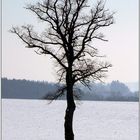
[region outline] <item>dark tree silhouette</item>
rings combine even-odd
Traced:
[[[114,23],[113,16],[114,13],[110,13],[108,9],[105,9],[105,3],[101,0],[96,3],[93,8],[89,10],[90,6],[87,5],[87,0],[44,0],[33,5],[31,4],[27,5],[26,9],[27,9],[34,13],[39,19],[45,23],[47,27],[42,34],[38,34],[33,30],[33,26],[29,25],[24,26],[20,27],[12,27],[11,32],[16,34],[27,46],[29,48],[34,48],[37,54],[46,54],[52,57],[57,63],[59,68],[57,72],[58,73],[59,81],[63,83],[64,87],[61,87],[56,94],[56,97],[66,92],[67,106],[65,117],[65,140],[74,140],[74,136],[72,124],[73,120],[73,114],[76,107],[74,100],[74,95],[76,95],[75,91],[75,84],[80,81],[83,85],[88,86],[90,80],[97,80],[101,81],[111,64],[106,62],[102,62],[97,59],[99,57],[97,48],[92,46],[92,42],[96,39],[106,41],[103,34],[99,32],[99,29],[110,25]],[[84,10],[87,9],[87,11]]]

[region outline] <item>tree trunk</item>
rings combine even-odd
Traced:
[[[65,121],[64,125],[65,131],[65,140],[74,140],[73,125],[73,117],[74,111],[76,107],[74,102],[73,93],[73,85],[71,77],[72,77],[70,72],[69,74],[68,72],[66,80],[67,86],[67,107],[65,115]]]
[[[65,129],[65,140],[74,140],[73,126],[72,123],[73,125],[73,116],[75,108],[76,107],[70,107],[72,108],[67,107],[65,117],[65,125],[64,123]]]

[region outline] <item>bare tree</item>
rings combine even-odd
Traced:
[[[72,127],[73,118],[73,114],[76,107],[74,101],[75,89],[75,85],[78,81],[87,87],[89,83],[92,79],[93,81],[97,80],[101,81],[111,64],[106,62],[102,62],[98,60],[98,50],[93,46],[93,42],[95,39],[99,40],[106,41],[103,34],[99,32],[99,29],[110,25],[114,23],[113,16],[114,13],[110,13],[108,9],[105,9],[105,2],[99,0],[94,6],[94,7],[89,10],[89,6],[87,4],[87,0],[44,0],[33,5],[31,4],[27,5],[26,9],[27,9],[34,13],[39,19],[45,23],[47,23],[47,27],[42,34],[38,34],[33,30],[33,26],[29,25],[24,26],[20,27],[12,27],[11,32],[16,34],[27,46],[29,48],[35,49],[36,53],[41,55],[42,54],[46,54],[50,56],[57,62],[59,69],[57,72],[59,77],[59,82],[61,82],[65,85],[59,89],[56,96],[57,97],[63,93],[66,93],[67,105],[65,117],[65,125],[64,123],[65,131],[65,140],[74,140],[73,125]],[[85,8],[87,10],[85,13]]]

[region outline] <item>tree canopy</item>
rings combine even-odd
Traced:
[[[12,32],[18,35],[27,46],[29,48],[34,48],[37,54],[46,54],[51,56],[58,64],[59,70],[57,71],[59,80],[59,82],[65,82],[66,76],[66,71],[72,66],[72,81],[74,85],[78,81],[87,86],[90,80],[101,80],[105,75],[105,73],[110,66],[111,68],[111,64],[104,62],[99,61],[98,49],[94,47],[94,40],[96,39],[104,41],[107,41],[102,33],[99,32],[101,28],[108,26],[114,23],[113,17],[114,13],[110,13],[108,9],[105,9],[105,3],[101,0],[97,2],[97,4],[86,13],[84,9],[89,9],[90,6],[87,5],[87,0],[73,0],[75,1],[67,0],[45,0],[44,2],[39,2],[34,5],[29,4],[26,8],[35,14],[42,22],[47,23],[45,28],[41,35],[35,32],[32,25],[27,25],[20,27],[13,27],[11,31]]]

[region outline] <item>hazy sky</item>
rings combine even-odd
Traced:
[[[12,26],[28,24],[33,24],[36,26],[37,30],[42,28],[43,25],[37,20],[35,15],[24,8],[23,8],[27,2],[29,3],[36,0],[2,0],[2,77],[14,78],[21,79],[38,80],[53,81],[56,79],[54,66],[49,58],[45,56],[41,56],[36,54],[34,50],[25,48],[21,40],[15,35],[8,32],[8,31]],[[113,64],[113,67],[109,69],[108,76],[105,82],[109,82],[113,80],[119,80],[123,82],[131,82],[138,81],[138,56],[139,58],[138,49],[138,0],[106,0],[106,7],[110,9],[110,11],[115,11],[116,13],[114,17],[115,19],[115,24],[111,26],[104,29],[103,32],[106,37],[110,42],[106,42],[96,41],[94,45],[99,48],[100,54],[107,55],[107,60]],[[95,0],[90,0],[91,5]]]

